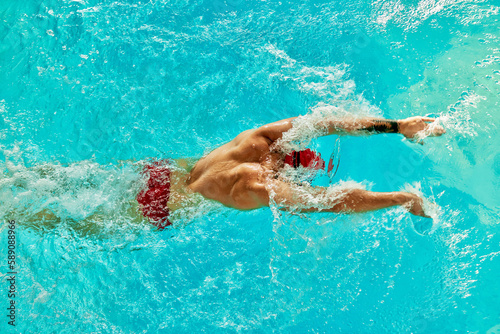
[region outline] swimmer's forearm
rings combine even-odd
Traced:
[[[324,212],[347,213],[359,213],[377,210],[400,205],[405,205],[413,199],[414,195],[403,192],[375,192],[359,189],[355,189],[347,191],[342,195],[336,194],[330,199],[326,193],[326,189],[321,187],[317,187],[310,191],[313,196],[325,197],[322,207],[326,206],[327,208],[318,209],[317,207],[312,206],[309,208],[302,208],[300,212],[316,212],[320,211]],[[287,197],[287,200],[282,202],[286,206],[294,206],[301,200],[289,200]]]
[[[319,125],[327,129],[327,135],[337,134],[338,135],[346,134],[353,135],[367,134],[386,133],[399,133],[399,121],[395,120],[371,118],[339,118],[341,119],[325,120]]]
[[[341,201],[326,211],[334,212],[351,213],[355,212],[357,213],[377,210],[399,205],[403,205],[410,201],[410,194],[402,192],[373,192],[359,189],[355,189],[345,194]]]
[[[399,133],[401,121],[374,118],[370,117],[362,118],[346,117],[344,118],[332,118],[322,120],[314,124],[320,136],[337,134],[335,135],[357,135],[381,133]],[[298,117],[291,117],[293,118],[286,119],[265,125],[256,130],[256,133],[267,138],[272,142],[276,141],[282,137],[283,133],[289,130],[293,127],[293,121]]]
[[[335,195],[329,208],[320,210],[314,207],[301,209],[300,212],[315,212],[319,211],[341,213],[359,213],[378,210],[394,206],[407,204],[412,198],[412,194],[401,192],[375,192],[359,189],[354,189],[346,192],[342,196]],[[328,203],[324,203],[328,208]],[[330,200],[326,199],[327,202]]]

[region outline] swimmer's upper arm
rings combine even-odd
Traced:
[[[300,198],[298,193],[292,189],[291,184],[276,179],[272,180],[268,180],[266,184],[259,182],[254,183],[249,190],[253,194],[256,201],[261,206],[270,206],[271,197],[274,202],[278,203],[281,209],[288,209],[296,206],[300,204],[302,212],[308,212],[317,211],[319,210],[312,205],[307,209],[307,203],[304,203]],[[320,192],[322,191],[321,187],[308,187],[310,192]]]
[[[255,134],[266,138],[273,142],[281,138],[283,133],[287,131],[292,128],[292,121],[297,117],[290,118],[271,123],[262,126],[256,130],[255,129]]]
[[[297,210],[301,212],[316,212],[320,211],[333,212],[355,211],[359,208],[352,205],[361,199],[361,192],[367,192],[359,189],[341,190],[329,195],[326,188],[322,187],[315,187],[304,185],[300,185],[300,192],[289,183],[278,180],[270,180],[265,184],[260,184],[255,187],[254,192],[257,195],[262,206],[270,206],[271,199],[276,203],[281,210]]]

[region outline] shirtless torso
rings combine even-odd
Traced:
[[[206,198],[218,201],[229,207],[242,210],[256,209],[266,204],[256,192],[262,191],[266,181],[274,176],[283,165],[283,154],[271,152],[270,146],[273,142],[261,134],[260,130],[247,130],[237,136],[234,140],[219,147],[203,158],[199,160],[191,171],[190,176],[187,182],[189,188],[194,192],[198,192]]]
[[[302,212],[322,211],[348,213],[370,211],[397,205],[405,206],[412,214],[428,217],[423,210],[423,200],[414,194],[403,192],[380,193],[357,189],[347,190],[330,203],[326,200],[321,210],[311,203],[305,203],[293,193],[293,187],[278,177],[279,171],[283,166],[285,153],[275,150],[274,144],[287,131],[293,127],[295,117],[262,126],[258,129],[244,131],[231,141],[221,146],[199,160],[188,173],[172,186],[172,192],[199,193],[205,198],[217,201],[229,207],[241,210],[250,210],[269,205],[269,193],[272,188],[275,201],[281,203],[282,208],[292,207],[299,204]],[[399,133],[412,140],[417,140],[419,133],[428,136],[439,136],[446,132],[441,126],[430,126],[435,119],[424,117],[412,117],[404,120],[396,121],[370,118],[326,120],[316,126],[324,130],[323,135],[337,134],[342,135],[348,134],[352,135],[382,133]],[[308,187],[313,197],[327,194],[325,187]],[[172,209],[177,205],[175,201],[168,206]]]

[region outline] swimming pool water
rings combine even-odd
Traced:
[[[500,69],[499,2],[446,0],[398,1],[249,1],[237,0],[155,1],[0,1],[0,193],[2,280],[6,277],[7,219],[18,220],[17,327],[9,327],[2,312],[1,332],[40,333],[275,332],[284,333],[495,333],[500,331],[500,289],[497,281],[500,269],[499,132]],[[392,135],[341,138],[341,162],[335,181],[354,180],[376,191],[391,191],[413,186],[438,205],[432,220],[415,218],[399,208],[358,215],[313,214],[295,215],[264,209],[243,213],[210,203],[178,214],[185,227],[159,233],[147,226],[131,223],[126,207],[141,181],[133,162],[149,158],[199,157],[244,131],[277,120],[320,110],[330,114],[345,112],[399,118],[426,114],[437,117],[448,132],[441,138],[427,138],[423,147]],[[62,220],[54,226],[41,228],[32,217],[43,208],[56,213]],[[311,141],[310,146],[328,157],[337,138],[333,137]],[[329,180],[323,175],[314,182],[325,186]],[[2,296],[1,308],[6,309],[8,300]],[[1,296],[8,290],[3,282]]]

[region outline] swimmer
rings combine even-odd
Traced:
[[[280,170],[287,164],[293,167],[324,168],[324,162],[319,155],[308,149],[300,152],[281,152],[276,144],[288,130],[293,129],[295,117],[264,125],[259,128],[242,132],[231,141],[217,148],[194,163],[179,159],[176,164],[183,169],[170,170],[168,161],[157,161],[146,166],[144,172],[147,176],[147,186],[136,196],[141,213],[161,230],[172,223],[168,220],[169,212],[182,207],[187,198],[196,193],[201,194],[204,198],[217,201],[228,207],[240,210],[251,210],[269,206],[272,200],[282,208],[308,212],[360,213],[396,206],[404,206],[411,214],[427,217],[423,209],[423,200],[414,194],[406,192],[375,192],[359,189],[344,189],[336,193],[329,192],[328,188],[300,185],[314,198],[322,198],[321,206],[317,201],[308,201],[306,196],[297,196],[294,185],[280,177]],[[343,118],[321,121],[313,126],[324,131],[320,135],[364,135],[382,133],[391,133],[400,134],[413,141],[419,141],[420,135],[431,136],[440,136],[446,132],[441,126],[431,126],[435,119],[427,117],[412,117],[402,120],[391,120],[371,118]]]

